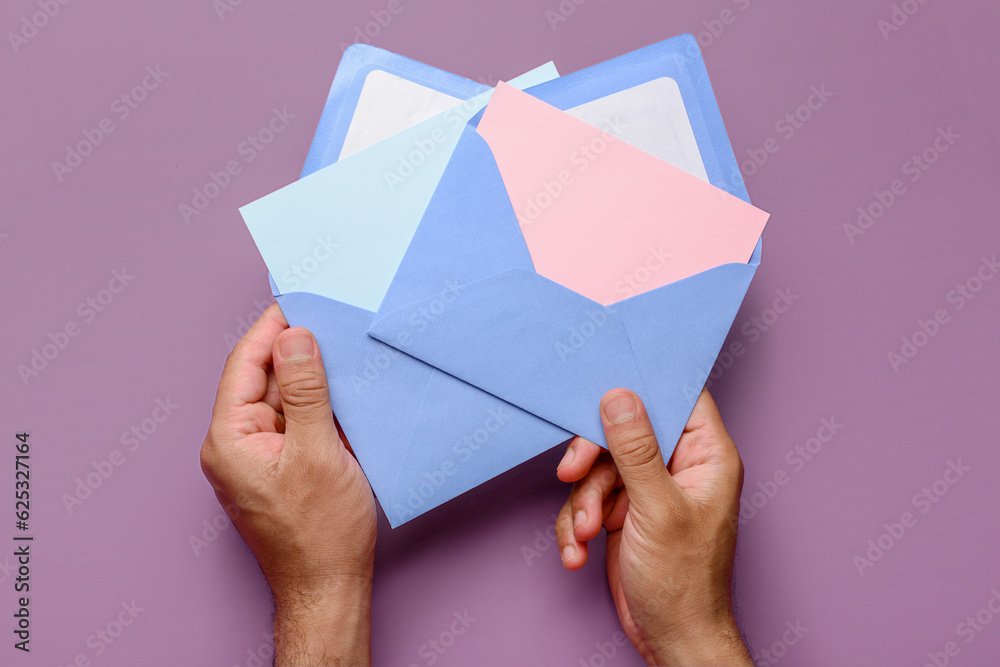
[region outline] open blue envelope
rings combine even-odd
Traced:
[[[605,391],[622,385],[642,395],[667,458],[678,440],[760,262],[760,242],[748,263],[727,264],[605,307],[537,274],[492,152],[473,124],[467,126],[371,326],[368,334],[566,430],[604,446],[603,428],[596,407]],[[599,80],[589,80],[587,70],[527,91],[541,99],[568,108],[611,86],[635,86],[671,71],[689,94],[684,99],[709,181],[747,200],[725,131],[700,58],[692,56],[690,36],[684,36],[591,69],[603,70]]]
[[[488,92],[341,159],[339,148],[350,134],[348,118],[358,100],[348,100],[338,113],[329,103],[323,116],[338,119],[333,125],[321,123],[310,161],[304,178],[240,209],[270,272],[279,305],[290,325],[310,328],[318,339],[329,378],[333,408],[390,522],[395,527],[509,469],[569,437],[564,431],[373,339],[366,334],[381,297],[437,183],[466,121],[488,101]],[[511,82],[527,86],[557,75],[551,64]],[[413,157],[421,163],[402,182],[388,181],[385,176]],[[331,234],[339,218],[352,236]],[[464,92],[451,88],[457,96],[476,91],[479,85],[470,81]],[[413,148],[419,144],[431,147],[417,156]]]

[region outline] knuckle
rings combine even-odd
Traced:
[[[249,332],[237,340],[232,349],[227,356],[226,363],[227,367],[240,362],[246,355],[248,346],[250,346],[252,341]]]
[[[561,510],[556,520],[556,528],[557,542],[562,546],[569,543],[573,533],[573,527],[571,511],[573,510],[569,500]]]
[[[744,477],[745,471],[745,467],[741,457],[738,452],[735,452],[733,458],[733,469],[736,476],[742,485]]]
[[[218,445],[221,439],[220,427],[215,419],[213,420],[200,450],[199,455],[199,460],[203,471],[215,471],[220,464],[220,449]]]
[[[280,391],[283,401],[294,408],[301,408],[313,406],[319,403],[324,403],[327,398],[327,387],[325,381],[318,375],[311,373],[304,373],[295,376],[281,386]]]
[[[575,484],[571,492],[571,500],[597,498],[599,502],[612,490],[617,478],[617,473],[609,456],[607,460],[599,460],[584,478]]]
[[[722,441],[722,445],[718,450],[718,456],[725,470],[731,475],[739,480],[743,480],[744,470],[744,465],[740,454],[733,441],[727,437]]]
[[[613,465],[602,471],[599,481],[600,487],[605,494],[614,488],[617,480],[617,471]]]
[[[572,516],[579,510],[585,508],[588,497],[595,495],[592,486],[582,485],[574,487],[570,495],[570,511],[566,513],[566,517],[565,521],[572,527]]]
[[[655,435],[650,432],[639,432],[637,433],[629,433],[611,444],[618,459],[624,462],[631,467],[641,467],[646,466],[657,460],[659,453],[659,447]]]
[[[215,469],[215,453],[207,440],[203,445],[200,451],[200,455],[199,459],[202,470],[206,473]]]

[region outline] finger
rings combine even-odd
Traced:
[[[613,492],[618,476],[611,455],[606,454],[598,458],[588,474],[574,485],[569,497],[576,540],[585,542],[595,538],[599,533],[605,516],[604,501]]]
[[[610,452],[627,489],[632,503],[637,507],[645,503],[657,504],[666,495],[675,495],[681,492],[666,470],[662,455],[649,418],[639,397],[629,390],[617,389],[606,393],[601,404],[601,416]]]
[[[724,429],[722,418],[717,405],[707,389],[703,389],[696,403],[684,431],[688,432],[709,426]]]
[[[281,402],[280,393],[278,388],[276,376],[272,367],[267,375],[267,382],[266,389],[261,401],[269,406],[276,412],[280,414],[283,410]]]
[[[557,477],[564,482],[575,482],[583,478],[591,468],[601,452],[606,450],[582,437],[575,437],[570,441],[565,454],[557,468]]]
[[[285,419],[286,447],[293,448],[292,455],[314,455],[324,452],[331,443],[339,447],[340,443],[331,408],[327,378],[317,342],[311,332],[301,327],[296,327],[283,332],[275,340],[273,353],[276,379]]]
[[[575,538],[570,502],[568,498],[556,518],[556,527],[557,542],[563,565],[567,570],[574,571],[583,567],[586,562],[588,554],[588,546],[586,542],[581,542]]]
[[[721,415],[714,401],[707,390],[703,390],[696,404],[691,416],[669,464],[669,472],[674,475],[699,465],[716,465],[728,477],[738,476],[742,469],[742,463],[735,444],[724,426]]]
[[[220,381],[215,406],[217,410],[225,410],[260,401],[267,393],[267,372],[272,360],[272,350],[275,339],[288,325],[278,305],[275,303],[268,307],[258,320],[252,325],[247,333],[239,340],[227,359]]]
[[[629,500],[628,493],[626,488],[621,488],[614,491],[605,501],[604,511],[605,515],[604,520],[604,527],[609,535],[614,532],[622,530],[629,507]]]

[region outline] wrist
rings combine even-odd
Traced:
[[[700,625],[684,632],[678,632],[666,637],[661,637],[647,643],[649,651],[643,656],[650,667],[700,665],[710,664],[714,665],[740,667],[753,667],[753,663],[734,618],[730,616],[713,623]]]
[[[363,667],[370,665],[371,577],[357,577],[325,582],[321,587],[300,585],[290,582],[273,588],[275,603],[274,630],[276,667],[321,667],[345,665]]]

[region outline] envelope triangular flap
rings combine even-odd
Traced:
[[[618,314],[628,334],[634,358],[644,377],[659,379],[645,383],[647,393],[643,398],[655,407],[658,424],[657,434],[666,456],[679,438],[719,354],[756,271],[760,248],[759,244],[750,264],[727,264],[612,305],[608,308]]]
[[[618,386],[631,388],[645,398],[653,422],[667,453],[680,434],[742,301],[759,261],[759,243],[750,264],[727,264],[606,308],[535,273],[500,173],[487,143],[471,126],[464,133],[368,334],[561,427],[603,445],[603,431],[596,407],[605,391]],[[659,387],[655,396],[646,391],[650,385]]]
[[[453,285],[464,285],[514,267],[535,270],[491,149],[473,126],[467,125],[378,310],[377,320],[396,309],[426,297],[449,291]],[[434,262],[426,261],[433,256]]]
[[[603,431],[596,407],[605,390],[622,385],[643,393],[642,380],[631,352],[626,331],[614,312],[535,273],[500,174],[487,143],[471,126],[466,128],[368,334],[520,407],[575,434],[603,443]]]
[[[442,298],[435,296],[399,309],[378,320],[368,332],[374,337],[392,342],[394,346],[571,432],[602,445],[605,439],[597,407],[604,392],[617,386],[630,387],[644,396],[644,387],[625,329],[615,313],[527,269],[512,269],[464,286],[453,302],[436,309]],[[397,333],[419,319],[423,333],[400,340]]]

